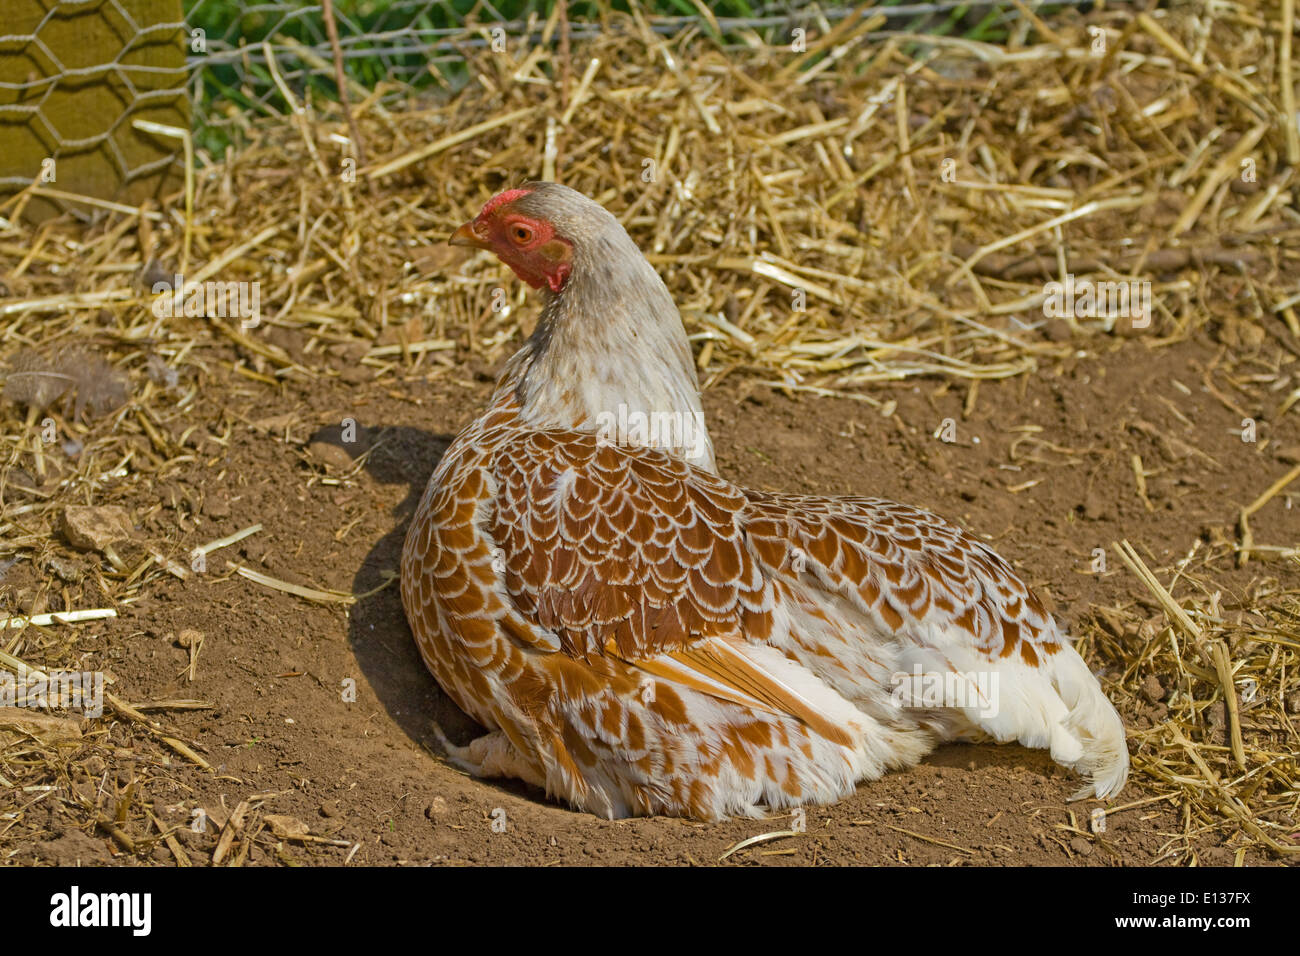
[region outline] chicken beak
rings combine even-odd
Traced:
[[[459,227],[449,238],[448,243],[454,246],[467,246],[482,249],[490,248],[489,244],[476,229],[476,221],[472,220]]]

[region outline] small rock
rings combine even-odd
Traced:
[[[199,808],[203,811],[204,833],[208,830],[219,831],[224,829],[229,819],[229,811],[219,805]],[[192,814],[191,819],[197,819]]]
[[[1290,464],[1300,464],[1300,445],[1291,445],[1276,449],[1275,453],[1280,462]]]
[[[252,563],[263,563],[269,551],[268,544],[256,537],[246,539],[240,543],[240,554]]]
[[[1153,704],[1164,700],[1167,692],[1165,688],[1159,679],[1155,674],[1148,674],[1142,685],[1141,692],[1148,702]]]
[[[346,419],[343,424],[324,426],[311,435],[308,441],[308,451],[317,460],[336,470],[345,471],[351,468],[355,460],[372,446],[374,437],[371,430],[353,419]]]
[[[1113,330],[1114,335],[1125,338],[1132,338],[1151,333],[1152,318],[1149,314],[1141,317],[1133,316],[1120,316],[1115,319]]]
[[[193,629],[182,629],[176,638],[174,643],[183,648],[187,648],[196,647],[202,644],[204,640],[204,634],[200,631]]]
[[[1082,513],[1085,518],[1091,520],[1106,520],[1111,519],[1115,516],[1114,503],[1102,493],[1094,490],[1089,493],[1082,506]]]
[[[57,555],[52,555],[45,561],[45,567],[66,584],[78,584],[84,576],[84,569],[76,562]]]
[[[351,469],[354,463],[352,457],[345,448],[327,441],[314,441],[308,447],[309,454],[316,460],[330,469],[339,472],[345,472]]]
[[[1043,334],[1051,342],[1062,342],[1070,340],[1074,333],[1068,322],[1063,319],[1056,318],[1048,321],[1042,327]]]
[[[1207,709],[1206,713],[1210,726],[1214,731],[1219,732],[1223,730],[1226,726],[1226,704],[1221,700],[1215,702]]]
[[[1251,348],[1257,348],[1263,344],[1266,338],[1266,333],[1262,325],[1256,322],[1242,320],[1238,329],[1238,337],[1244,347]]]
[[[322,817],[329,818],[335,818],[341,815],[341,811],[336,800],[333,805],[327,803],[321,805],[318,811]]]
[[[263,818],[275,836],[281,839],[296,840],[301,840],[309,835],[308,827],[301,821],[293,817],[285,815],[266,814]]]
[[[723,304],[723,312],[726,319],[733,324],[737,321],[741,312],[741,307],[739,302],[735,295],[729,292],[726,297]]]
[[[1239,319],[1226,319],[1219,326],[1217,337],[1221,343],[1232,348],[1258,348],[1265,340],[1266,334],[1262,326],[1258,323]]]
[[[62,517],[62,532],[72,546],[81,550],[101,552],[113,543],[129,538],[134,530],[127,510],[119,506],[89,506],[72,505],[65,507]]]
[[[266,332],[266,340],[272,345],[278,348],[294,361],[300,364],[306,361],[305,349],[305,342],[301,334],[297,331],[280,326],[273,326]]]
[[[139,275],[141,285],[144,289],[157,292],[168,291],[173,291],[174,281],[174,276],[171,269],[165,266],[151,255],[142,268]],[[155,286],[159,287],[155,291]]]
[[[363,365],[353,365],[344,367],[338,375],[344,383],[356,385],[370,382],[375,377],[376,369]]]
[[[1074,838],[1070,841],[1070,845],[1073,850],[1080,855],[1085,857],[1091,855],[1094,849],[1093,844],[1084,837],[1079,836]]]
[[[450,808],[445,798],[438,796],[433,799],[431,803],[426,809],[425,813],[426,817],[432,820],[446,814]]]
[[[272,435],[274,437],[282,437],[288,429],[301,421],[296,413],[285,413],[277,415],[260,418],[251,422],[250,426],[254,431]]]
[[[229,517],[231,511],[229,497],[224,494],[211,494],[205,496],[202,507],[203,513],[206,517],[217,519]]]
[[[354,343],[334,345],[327,348],[326,352],[334,360],[333,364],[338,368],[357,365],[368,354],[370,346],[365,342],[354,342]]]

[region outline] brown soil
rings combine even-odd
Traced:
[[[443,763],[429,728],[435,718],[461,743],[478,731],[440,691],[419,660],[392,579],[413,505],[450,437],[478,412],[490,388],[490,375],[442,365],[432,377],[347,384],[330,378],[274,389],[241,379],[203,388],[185,421],[204,425],[197,452],[202,462],[159,483],[127,485],[109,497],[130,510],[143,536],[181,559],[192,548],[260,521],[263,531],[209,557],[208,570],[185,581],[162,577],[115,620],[79,626],[71,653],[78,660],[104,662],[131,702],[196,697],[215,707],[153,715],[216,768],[207,773],[121,720],[94,743],[103,754],[61,782],[55,796],[23,803],[21,826],[0,827],[0,859],[20,863],[175,861],[177,849],[198,866],[212,860],[225,818],[244,800],[255,808],[227,857],[248,863],[710,864],[746,837],[790,828],[790,817],[709,825],[660,818],[608,822],[555,805],[520,784],[470,779]],[[1242,443],[1239,391],[1218,398],[1203,386],[1220,346],[1204,339],[1167,346],[1104,337],[1082,341],[1078,358],[1031,376],[981,385],[967,417],[968,389],[923,381],[880,386],[872,397],[898,403],[891,414],[851,400],[781,395],[736,375],[705,394],[722,474],[758,488],[880,495],[927,507],[987,536],[1078,634],[1096,630],[1094,607],[1125,607],[1150,599],[1109,548],[1126,537],[1161,576],[1201,540],[1232,537],[1237,512],[1288,468],[1276,455],[1297,444],[1296,430]],[[942,746],[915,770],[865,785],[838,805],[807,810],[807,832],[735,852],[728,864],[1144,864],[1173,858],[1184,823],[1159,800],[1111,815],[1101,838],[1084,835],[1092,802],[1067,803],[1079,780],[1039,753],[1014,746]],[[94,805],[137,839],[151,832],[145,813],[173,832],[178,845],[129,854],[101,828],[86,836],[63,807]],[[367,595],[352,606],[314,604],[231,573],[229,559],[291,582]],[[1300,511],[1284,493],[1254,519],[1256,541],[1283,545],[1300,540]],[[324,447],[348,417],[361,425],[352,453],[371,452],[353,474]],[[1260,574],[1287,575],[1274,565],[1235,570],[1220,560],[1216,581],[1243,593]],[[275,840],[268,814],[295,818],[326,843]],[[40,588],[49,573],[20,563],[2,581],[18,596]],[[1208,837],[1191,846],[1201,863],[1232,864],[1233,848]],[[182,629],[200,630],[204,639],[189,681],[190,651],[176,644]],[[1151,509],[1138,497],[1130,456],[1141,454]],[[1138,773],[1117,803],[1134,803],[1150,795]],[[1127,706],[1125,722],[1140,729],[1161,715]],[[956,421],[955,445],[932,437],[945,417]],[[90,574],[72,604],[93,607],[96,591]],[[1109,572],[1091,573],[1094,548],[1108,549]],[[188,824],[200,807],[214,824],[196,833]],[[343,699],[348,680],[356,680],[356,702]],[[1273,862],[1253,849],[1245,862]]]

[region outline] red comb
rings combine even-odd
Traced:
[[[493,197],[486,203],[479,214],[480,218],[488,217],[501,206],[531,193],[529,189],[512,189],[503,192]]]

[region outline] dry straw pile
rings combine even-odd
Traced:
[[[533,178],[559,178],[614,209],[665,277],[683,310],[705,384],[743,374],[785,389],[842,394],[879,406],[866,384],[916,375],[980,380],[1026,374],[1075,350],[1079,336],[1127,334],[1124,322],[1045,320],[1044,283],[1067,275],[1152,283],[1151,340],[1174,343],[1209,323],[1232,324],[1254,341],[1270,336],[1297,355],[1300,249],[1294,171],[1300,160],[1290,56],[1293,0],[1280,5],[1223,3],[1155,13],[1103,12],[1044,23],[1028,11],[1008,46],[881,32],[882,19],[863,13],[813,29],[806,53],[742,34],[739,47],[721,50],[701,27],[665,39],[637,16],[609,15],[599,39],[569,48],[545,22],[539,43],[512,42],[505,53],[466,48],[471,82],[440,97],[395,102],[392,90],[352,90],[351,122],[331,103],[301,102],[291,115],[247,124],[248,145],[198,170],[190,196],[143,210],[102,204],[96,226],[20,224],[24,193],[0,206],[0,356],[9,360],[0,467],[0,558],[58,555],[54,516],[131,473],[158,479],[202,465],[185,440],[192,388],[233,375],[267,384],[350,373],[327,358],[344,353],[385,382],[498,360],[516,346],[537,308],[522,292],[494,310],[494,289],[516,288],[493,258],[446,248],[444,238],[495,192]],[[1289,859],[1298,854],[1296,716],[1285,705],[1300,689],[1300,602],[1275,576],[1235,609],[1189,569],[1151,569],[1124,551],[1148,604],[1113,613],[1091,632],[1092,651],[1124,671],[1116,699],[1134,704],[1157,674],[1169,717],[1134,740],[1137,780],[1184,813],[1185,833],[1170,840],[1170,857],[1208,828]],[[262,324],[250,329],[227,317],[159,318],[149,289],[178,272],[189,281],[260,281]],[[161,575],[184,573],[170,555],[108,558],[94,573],[103,605],[134,599]],[[57,777],[58,750],[30,734],[3,753],[0,784]],[[7,663],[55,664],[66,641],[57,626],[31,626],[0,635]],[[40,455],[39,424],[48,415],[80,446],[76,457]],[[108,714],[137,721],[173,751],[189,748],[120,700]],[[1290,553],[1239,553],[1282,576],[1297,565]],[[304,332],[309,344],[296,356],[275,344],[279,327]],[[1300,392],[1275,400],[1282,417]],[[75,346],[99,361],[67,358]]]

